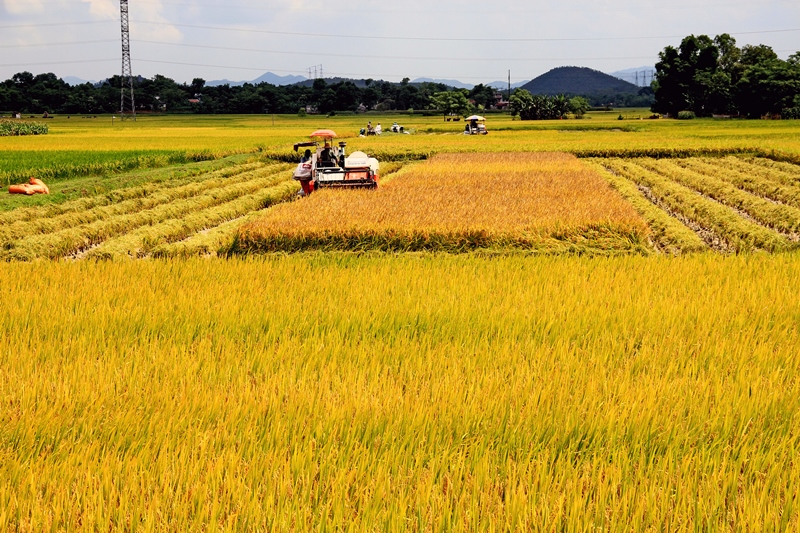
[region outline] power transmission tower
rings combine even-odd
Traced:
[[[121,101],[120,110],[121,118],[124,120],[128,111],[135,122],[136,118],[132,71],[131,64],[129,27],[128,0],[120,0],[122,56],[122,64]]]

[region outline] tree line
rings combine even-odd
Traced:
[[[781,60],[771,47],[764,45],[747,45],[737,48],[735,39],[728,34],[722,34],[713,38],[703,35],[685,37],[678,47],[667,46],[659,55],[653,87],[655,98],[651,111],[677,116],[682,113],[689,113],[697,116],[726,115],[738,115],[755,118],[767,115],[788,118],[800,118],[800,52],[793,54],[786,60]]]
[[[139,77],[134,81],[137,112],[224,114],[302,113],[308,111],[326,114],[359,110],[398,111],[414,110],[455,115],[485,110],[497,105],[498,90],[481,84],[470,90],[452,88],[440,83],[410,83],[408,77],[399,83],[367,79],[358,84],[350,80],[317,79],[310,83],[276,86],[269,83],[209,86],[199,77],[188,83],[178,83],[168,77],[157,75],[150,79]],[[653,97],[652,112],[677,116],[684,114],[700,116],[729,115],[756,117],[767,115],[800,118],[800,51],[781,61],[771,47],[764,45],[737,46],[734,38],[726,33],[713,38],[703,35],[685,37],[678,47],[668,46],[660,53],[653,85],[614,105],[640,105]],[[35,75],[22,71],[0,83],[0,112],[83,114],[115,113],[119,111],[121,78],[114,76],[100,83],[71,86],[51,73]],[[569,113],[580,114],[586,103],[608,102],[609,96],[591,95],[543,96],[517,89],[511,98],[510,109],[524,119],[560,118]],[[576,96],[585,96],[584,101],[571,101]]]
[[[220,114],[226,113],[247,114],[279,113],[288,114],[308,111],[326,114],[351,111],[368,110],[388,111],[427,110],[437,111],[435,95],[454,92],[462,96],[469,109],[485,109],[496,104],[496,89],[483,85],[477,85],[471,90],[453,89],[443,84],[430,82],[412,84],[407,77],[399,83],[367,79],[357,85],[351,80],[331,81],[316,78],[312,83],[277,86],[266,83],[253,84],[209,86],[200,78],[182,84],[162,75],[156,75],[152,79],[136,78],[134,84],[135,103],[138,112],[154,112]],[[120,112],[121,76],[114,76],[98,84],[87,83],[71,86],[51,73],[35,75],[23,71],[0,83],[0,111],[42,114],[95,114]]]

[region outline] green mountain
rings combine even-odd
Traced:
[[[522,88],[527,90],[533,94],[555,95],[559,94],[580,95],[607,94],[619,93],[636,95],[640,88],[633,84],[596,70],[585,67],[557,67],[523,85]]]

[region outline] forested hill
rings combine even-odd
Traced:
[[[533,94],[555,95],[560,94],[583,95],[622,93],[635,95],[639,92],[640,88],[633,84],[593,69],[582,67],[557,67],[521,86]]]

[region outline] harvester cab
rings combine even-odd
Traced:
[[[317,130],[310,135],[311,141],[296,143],[294,147],[295,152],[299,152],[301,148],[311,149],[311,160],[300,164],[294,172],[294,178],[305,183],[303,189],[309,191],[329,187],[362,188],[378,188],[378,179],[379,163],[377,159],[369,157],[363,152],[355,152],[349,156],[345,155],[347,143],[343,141],[339,142],[334,146],[333,139],[337,136],[333,130]]]

